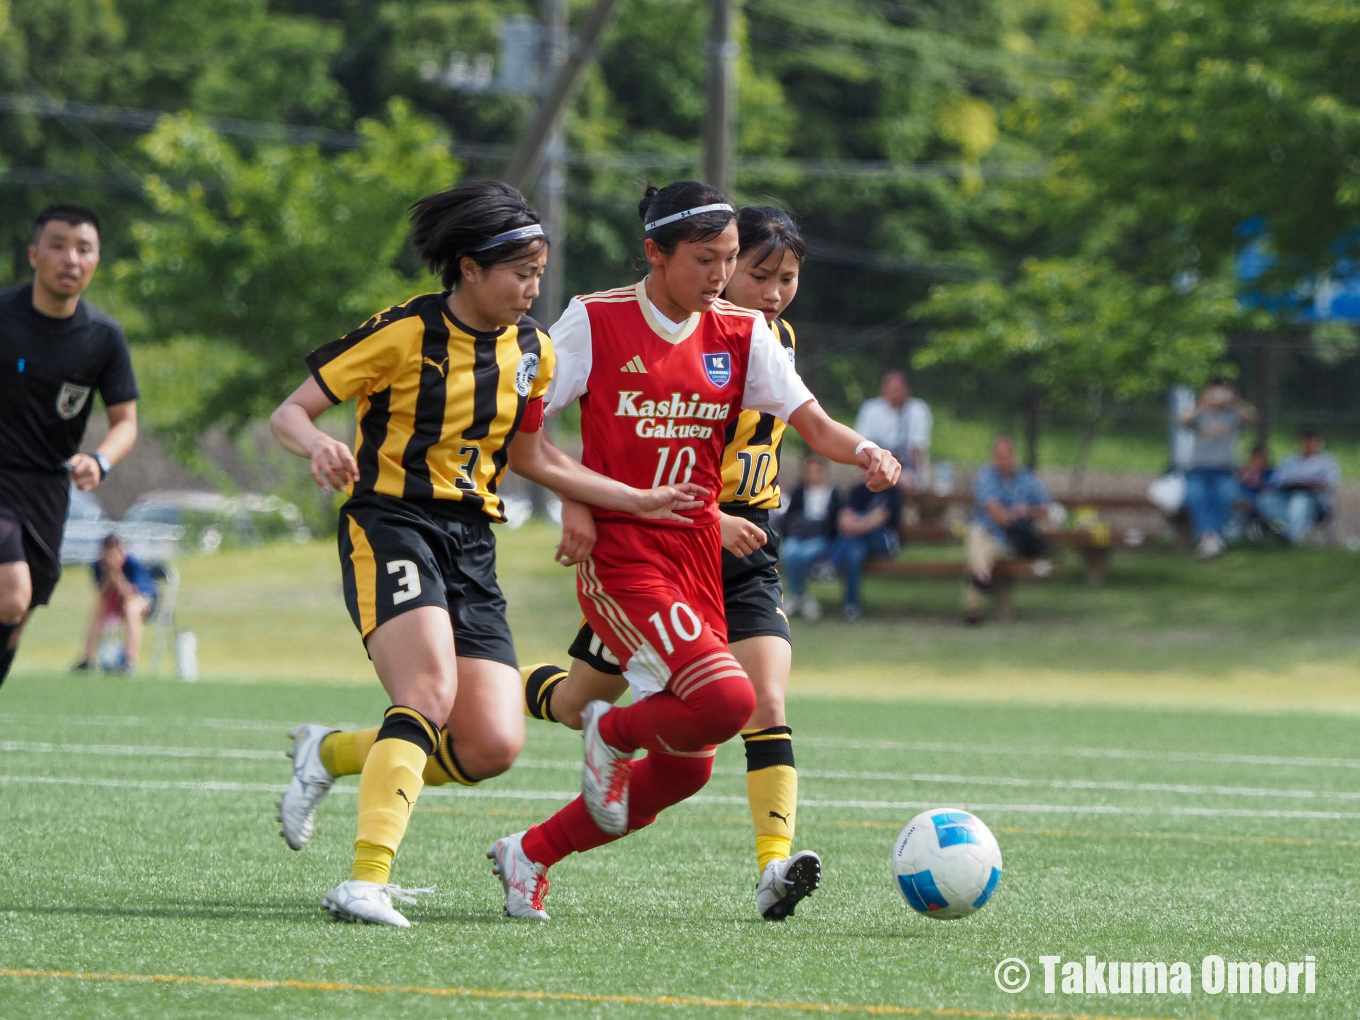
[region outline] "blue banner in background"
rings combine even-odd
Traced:
[[[1239,226],[1237,232],[1243,243],[1236,260],[1237,279],[1242,288],[1239,299],[1243,306],[1285,314],[1299,322],[1317,322],[1336,321],[1360,322],[1360,261],[1346,254],[1360,249],[1360,230],[1351,230],[1332,247],[1338,252],[1334,272],[1326,278],[1305,278],[1287,292],[1265,292],[1250,286],[1276,266],[1277,260],[1264,217],[1251,217]]]

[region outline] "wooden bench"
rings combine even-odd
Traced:
[[[1013,588],[1015,582],[1021,580],[1046,581],[1063,573],[1063,565],[1044,559],[1002,560],[994,569],[991,593],[998,613],[1007,619],[1013,615]],[[963,561],[924,561],[904,559],[875,559],[865,563],[864,570],[865,576],[884,576],[905,579],[926,579],[967,581],[968,567]]]
[[[1045,531],[1042,536],[1050,546],[1069,549],[1080,557],[1084,565],[1084,577],[1093,584],[1103,582],[1108,575],[1108,564],[1111,551],[1117,546],[1135,546],[1141,542],[1140,533],[1121,531],[1102,524],[1098,524],[1085,528]],[[900,531],[904,545],[930,545],[963,543],[964,526],[937,523],[933,524],[902,524]]]

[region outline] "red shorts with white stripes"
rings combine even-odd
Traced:
[[[577,586],[581,607],[593,630],[618,657],[637,698],[667,688],[672,677],[697,658],[727,648],[721,569],[721,539],[718,524],[692,528],[651,527],[624,521],[597,520],[597,540],[591,556],[578,567]]]

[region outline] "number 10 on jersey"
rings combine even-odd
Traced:
[[[675,450],[674,461],[669,460],[673,449],[664,445],[658,452],[658,464],[652,484],[653,489],[665,483],[672,485],[691,481],[692,472],[697,460],[697,454],[693,447],[682,446]],[[669,476],[665,478],[668,464],[669,462]]]

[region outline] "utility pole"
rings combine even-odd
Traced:
[[[725,194],[731,195],[732,182],[732,158],[736,103],[735,62],[740,47],[732,38],[736,0],[713,0],[708,47],[709,67],[707,86],[707,109],[704,128],[705,161],[704,166],[706,182]]]
[[[563,306],[563,274],[566,219],[565,197],[566,189],[564,115],[553,119],[544,152],[543,169],[538,178],[537,201],[544,228],[554,246],[543,275],[540,293],[534,307],[534,315],[544,326],[550,326],[560,316]],[[541,0],[543,62],[546,72],[543,79],[545,88],[550,88],[558,79],[566,62],[569,47],[566,0]]]
[[[619,0],[597,0],[583,22],[575,45],[571,47],[559,71],[545,91],[538,109],[512,155],[505,171],[504,181],[520,189],[537,176],[543,164],[546,144],[554,126],[578,89],[582,73],[594,56],[594,47],[616,11]]]

